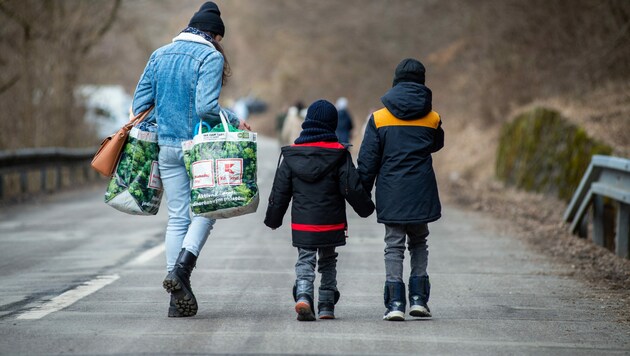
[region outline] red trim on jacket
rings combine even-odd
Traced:
[[[314,232],[322,232],[340,230],[344,230],[346,226],[346,223],[335,224],[323,225],[301,224],[292,223],[291,226],[293,230],[301,231]]]
[[[322,141],[320,142],[315,142],[300,144],[293,144],[292,147],[317,147],[324,148],[341,149],[345,149],[345,148],[341,143],[337,142],[326,142]]]

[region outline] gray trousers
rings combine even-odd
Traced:
[[[311,249],[303,248],[298,248],[298,258],[295,265],[296,279],[299,280],[306,280],[313,284],[315,280],[315,265],[318,264],[318,272],[321,274],[320,289],[332,290],[337,291],[336,266],[338,253],[335,252],[335,247],[325,247],[323,248],[315,248]]]
[[[403,282],[403,266],[405,247],[405,241],[410,252],[410,261],[411,269],[410,276],[427,276],[428,252],[427,239],[429,232],[427,224],[386,224],[385,245],[384,256],[387,282]]]

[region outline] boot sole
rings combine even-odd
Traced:
[[[295,306],[295,310],[298,315],[297,318],[298,321],[315,321],[316,319],[311,307],[308,303],[304,302],[298,302]]]
[[[326,320],[335,319],[335,316],[333,315],[319,315],[319,319],[324,319]]]
[[[163,282],[163,288],[175,298],[174,302],[177,308],[171,312],[172,308],[169,308],[168,317],[188,317],[196,315],[198,309],[198,305],[195,297],[192,291],[188,290],[178,278],[171,278],[167,277]]]
[[[168,316],[169,317],[176,317],[174,318],[183,317],[189,317],[194,315],[184,315],[184,313],[180,312],[177,307],[169,307]]]
[[[392,311],[385,315],[384,314],[383,320],[392,321],[403,321],[405,320],[404,315],[404,313],[400,311]]]
[[[413,316],[414,317],[430,317],[432,316],[430,312],[425,308],[421,306],[412,306],[410,312],[409,310],[409,315]]]

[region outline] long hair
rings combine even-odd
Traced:
[[[226,84],[228,80],[228,77],[231,76],[231,69],[223,47],[219,44],[219,42],[215,40],[216,34],[209,32],[205,32],[209,34],[212,39],[211,42],[218,51],[223,55],[224,61],[223,69],[222,74],[222,85]]]

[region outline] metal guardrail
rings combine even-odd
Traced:
[[[613,199],[617,204],[615,239],[615,251],[618,256],[630,259],[630,159],[609,156],[595,155],[583,177],[564,214],[564,221],[571,223],[570,231],[586,238],[586,221],[585,217],[589,207],[593,206],[593,242],[603,247],[606,232],[604,198]]]
[[[52,147],[48,148],[40,148],[0,151],[0,201],[13,200],[38,193],[55,191],[59,189],[84,183],[99,178],[98,174],[90,168],[90,162],[97,148],[84,148],[78,149]]]

